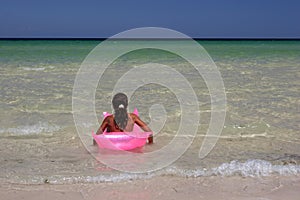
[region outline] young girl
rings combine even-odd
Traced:
[[[145,132],[152,132],[152,130],[136,115],[132,113],[127,113],[128,99],[126,95],[122,93],[119,93],[114,96],[112,100],[112,104],[114,109],[114,115],[109,116],[104,119],[96,134],[98,135],[103,133],[104,130],[107,129],[107,132],[129,132],[133,131],[133,128],[135,123],[141,127]],[[148,143],[151,144],[153,143],[153,135],[152,135],[148,137]],[[95,145],[95,140],[94,143]]]

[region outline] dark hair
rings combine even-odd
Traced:
[[[126,128],[128,119],[127,108],[128,104],[128,100],[127,96],[123,93],[118,93],[113,97],[112,102],[112,104],[115,112],[114,113],[114,119],[116,124],[119,128],[119,129],[123,130]]]

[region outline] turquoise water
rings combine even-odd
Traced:
[[[223,77],[227,99],[226,121],[221,136],[212,152],[203,161],[198,158],[198,152],[206,132],[210,117],[210,100],[208,90],[202,78],[196,75],[195,70],[181,58],[176,55],[159,50],[147,49],[131,52],[117,59],[105,72],[104,78],[99,82],[96,94],[96,111],[100,118],[102,111],[110,111],[111,92],[115,83],[128,69],[145,63],[154,62],[170,66],[179,71],[192,85],[199,100],[201,116],[197,137],[183,156],[170,166],[162,170],[148,174],[129,174],[113,170],[97,161],[85,150],[76,132],[72,112],[72,93],[74,81],[81,64],[89,52],[101,41],[91,40],[0,40],[0,104],[1,108],[0,125],[1,181],[17,183],[41,183],[47,180],[53,183],[93,182],[125,180],[139,178],[148,178],[152,176],[168,174],[182,176],[239,175],[248,176],[269,175],[273,173],[286,174],[299,174],[300,150],[300,92],[300,41],[197,41],[204,47],[216,64]],[[146,146],[143,151],[154,151],[169,143],[175,135],[180,119],[180,108],[174,94],[164,87],[154,84],[149,84],[136,90],[130,101],[130,108],[138,107],[142,117],[148,124],[151,120],[148,114],[149,106],[159,103],[163,105],[168,115],[168,120],[164,128],[155,137],[156,143],[152,146]],[[180,46],[180,41],[171,41],[175,45]],[[166,41],[155,41],[162,43]]]

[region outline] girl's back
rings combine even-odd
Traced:
[[[132,113],[128,113],[128,115],[127,124],[125,128],[123,129],[120,128],[115,121],[115,119],[113,115],[106,117],[107,123],[108,121],[107,128],[107,132],[131,132],[133,130],[134,124],[135,123],[134,119],[136,116],[136,115]]]

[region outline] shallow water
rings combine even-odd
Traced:
[[[160,175],[173,175],[195,177],[200,176],[223,175],[264,176],[274,173],[285,174],[300,174],[300,104],[299,100],[300,72],[300,41],[198,41],[207,51],[215,62],[222,75],[227,98],[225,125],[219,140],[208,156],[203,159],[198,158],[199,150],[207,131],[210,117],[210,97],[206,84],[189,63],[174,54],[159,50],[147,49],[131,52],[119,58],[109,66],[97,87],[95,108],[100,120],[102,111],[111,111],[110,101],[114,84],[125,72],[133,67],[150,62],[171,66],[185,76],[192,86],[199,100],[200,120],[198,132],[188,150],[173,164],[161,170],[149,173],[133,174],[113,170],[96,160],[83,146],[76,131],[72,113],[72,91],[76,74],[86,56],[100,41],[26,40],[13,40],[9,41],[1,40],[0,45],[0,104],[1,108],[0,121],[0,162],[1,168],[0,178],[2,182],[23,183],[66,183],[116,181],[150,177]],[[148,84],[136,90],[130,101],[130,110],[138,106],[142,119],[150,124],[149,109],[154,104],[162,104],[167,114],[167,122],[161,131],[155,135],[155,144],[146,146],[135,153],[152,152],[160,149],[172,141],[178,129],[181,114],[179,103],[174,94],[168,88],[155,84]],[[105,152],[113,158],[120,156],[115,152]],[[98,149],[91,145],[89,148],[97,155]],[[88,124],[81,125],[96,128],[97,124]],[[172,41],[173,45],[179,45],[180,41]]]

